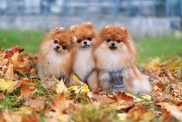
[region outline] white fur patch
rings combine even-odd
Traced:
[[[47,58],[47,68],[49,68],[50,72],[57,77],[59,77],[61,75],[66,75],[65,72],[66,72],[64,68],[64,65],[68,62],[70,58],[70,54],[65,54],[61,55],[57,53],[53,50],[49,52],[46,58]]]
[[[128,49],[123,48],[123,51],[121,51],[117,50],[113,51],[108,48],[106,44],[102,43],[98,49],[96,50],[95,54],[97,58],[100,65],[98,67],[101,69],[108,70],[106,71],[121,70],[125,65],[125,59],[127,56],[127,51],[124,51]]]
[[[92,54],[92,49],[90,48],[84,48],[86,49],[81,49],[77,50],[77,51],[74,64],[73,68],[75,73],[83,80],[88,73],[95,67],[95,65]]]

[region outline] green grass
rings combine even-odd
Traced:
[[[0,49],[12,48],[10,47],[17,45],[18,45],[22,46],[25,50],[27,52],[32,53],[36,53],[38,50],[39,45],[44,35],[44,33],[43,32],[33,31],[0,31]]]
[[[138,56],[138,61],[139,63],[143,63],[150,58],[160,57],[162,60],[166,60],[164,59],[169,58],[177,56],[182,56],[182,35],[181,33],[180,37],[176,37],[174,34],[171,34],[162,36],[155,37],[147,36],[140,38],[138,38],[134,41],[136,41],[136,44]]]
[[[182,36],[177,38],[174,34],[170,34],[168,35],[161,36],[155,37],[148,36],[137,38],[135,39],[136,47],[137,47],[138,59],[138,63],[143,63],[150,58],[160,57],[160,58],[164,59],[170,57],[178,56],[182,56]],[[0,48],[3,49],[10,48],[15,45],[19,45],[23,47],[27,53],[37,53],[39,45],[45,33],[36,31],[0,31]]]

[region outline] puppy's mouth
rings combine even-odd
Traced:
[[[109,49],[114,50],[118,49],[117,48],[116,46],[109,46]]]
[[[89,48],[91,46],[89,45],[83,45],[82,48]]]

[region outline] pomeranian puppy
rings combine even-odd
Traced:
[[[91,89],[91,90],[95,91],[97,88],[97,83],[98,83],[96,79],[97,78],[97,74],[95,70],[95,63],[93,57],[93,46],[95,43],[96,39],[96,31],[94,25],[90,22],[85,22],[79,25],[75,25],[71,27],[72,35],[73,33],[73,38],[75,53],[75,59],[73,63],[73,72],[78,76],[80,80],[88,84],[88,85]]]
[[[38,73],[41,78],[46,77],[50,77],[54,76],[58,79],[62,79],[66,82],[69,78],[70,73],[71,75],[72,66],[72,62],[74,57],[73,54],[74,50],[73,47],[71,31],[63,28],[56,28],[54,29],[46,35],[45,39],[42,42],[40,46],[39,54],[38,59],[39,73]]]
[[[149,82],[147,76],[144,75],[140,73],[140,71],[136,68],[135,64],[136,56],[136,52],[133,43],[130,38],[127,29],[121,27],[107,26],[103,29],[102,29],[98,36],[94,49],[94,55],[96,63],[96,67],[98,70],[98,75],[99,83],[102,88],[102,89],[113,92],[125,91],[126,90],[133,93],[146,93],[151,91],[151,87]]]

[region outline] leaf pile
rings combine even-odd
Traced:
[[[141,121],[139,122],[158,121],[170,122],[177,121],[182,121],[182,58],[178,57],[173,59],[168,60],[162,64],[158,58],[151,60],[142,67],[143,71],[150,76],[150,80],[154,90],[149,94],[135,95],[126,92],[122,92],[115,94],[110,94],[103,92],[95,94],[89,91],[87,84],[82,83],[74,76],[78,86],[72,86],[68,88],[65,86],[63,81],[60,81],[54,78],[50,79],[44,79],[40,80],[37,76],[36,71],[36,58],[25,54],[22,49],[18,47],[15,47],[7,50],[0,50],[0,122],[12,122],[16,120],[16,122],[87,122],[124,122]]]

